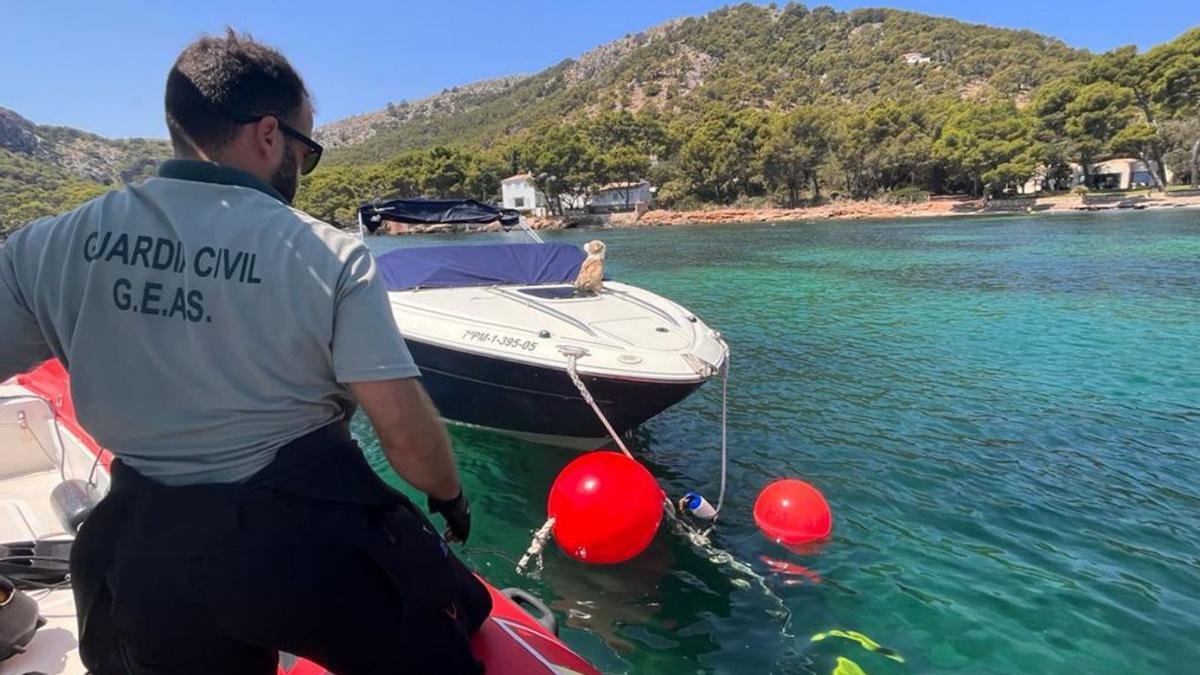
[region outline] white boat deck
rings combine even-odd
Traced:
[[[55,433],[51,408],[22,387],[0,383],[0,543],[9,543],[68,538],[54,514],[49,498],[51,492],[62,480],[59,467],[64,452],[59,439],[67,445],[68,464],[87,464],[86,451],[65,429],[61,435]],[[82,675],[85,671],[77,651],[75,607],[70,589],[26,591],[37,603],[46,625],[38,631],[24,653],[0,662],[0,675],[25,675],[29,673],[42,673],[46,675]]]
[[[577,363],[580,374],[637,381],[694,382],[707,380],[724,362],[724,347],[716,333],[686,309],[669,300],[645,290],[617,282],[606,282],[602,293],[575,298],[567,285],[468,287],[406,290],[388,293],[396,321],[407,338],[464,352],[555,369],[565,369],[566,357],[559,349],[564,347],[587,350]]]
[[[40,613],[47,622],[28,646],[26,653],[0,662],[0,675],[21,675],[32,673],[82,675],[85,671],[77,652],[75,606],[70,589],[48,591],[44,590],[26,592],[38,603]],[[0,544],[48,538],[63,538],[62,530],[51,508],[48,495],[61,480],[57,468],[0,480]],[[9,448],[0,448],[1,454]]]

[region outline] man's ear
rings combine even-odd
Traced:
[[[272,115],[267,115],[252,126],[254,137],[254,146],[261,158],[268,161],[272,159],[276,151],[275,146],[281,142],[281,135],[276,133],[279,128],[279,121]]]

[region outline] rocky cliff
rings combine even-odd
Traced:
[[[108,139],[72,128],[37,125],[14,111],[0,107],[0,149],[45,164],[78,178],[102,184],[111,184],[127,182],[148,174],[157,162],[170,156],[170,146],[166,141],[151,139]]]

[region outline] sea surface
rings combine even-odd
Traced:
[[[846,658],[868,673],[1200,673],[1200,211],[573,231],[544,234],[552,241],[605,240],[611,276],[673,298],[722,331],[731,345],[729,494],[711,545],[750,567],[740,571],[665,526],[646,553],[627,564],[603,567],[580,565],[550,546],[538,575],[519,575],[513,565],[544,518],[547,492],[556,474],[576,454],[463,428],[451,433],[473,507],[475,529],[462,555],[496,586],[523,586],[556,608],[566,642],[608,673],[830,673]],[[645,425],[634,437],[635,450],[672,497],[694,488],[714,499],[718,490],[720,386],[715,382]],[[833,535],[824,545],[793,553],[759,535],[750,512],[759,489],[778,477],[799,477],[822,489],[834,511]],[[400,246],[521,240],[520,234],[373,239],[377,251]],[[360,415],[355,427],[378,467],[384,467],[375,437]],[[885,651],[847,636],[863,634]]]

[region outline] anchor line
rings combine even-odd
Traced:
[[[728,552],[713,545],[709,537],[714,527],[700,530],[678,515],[674,503],[664,496],[663,509],[667,519],[680,529],[690,544],[712,562],[724,566],[743,577],[743,583],[756,586],[777,606],[772,613],[784,623],[783,633],[787,636],[787,626],[790,620],[790,612],[781,600],[766,583],[766,579],[754,571],[753,567]],[[594,411],[621,451],[631,459],[636,460],[600,408],[577,372],[577,359],[588,354],[587,349],[571,346],[560,346],[559,350],[567,359],[567,373],[582,397]],[[730,351],[728,345],[722,342],[724,359],[720,369],[722,377],[721,464],[720,489],[716,509],[718,516],[726,493],[727,478],[727,431],[728,381],[730,369]],[[552,516],[537,530],[529,547],[517,565],[517,572],[523,572],[533,558],[541,554],[551,535],[555,521]],[[744,580],[749,579],[753,584]]]
[[[579,347],[562,346],[558,349],[567,357],[567,373],[583,399],[592,409],[622,453],[636,461],[629,449],[609,421],[578,373],[577,364],[579,357],[588,355],[587,350]],[[730,353],[728,346],[723,343],[723,360],[720,370],[722,377],[721,465],[719,495],[715,510],[719,516],[725,495],[727,483],[727,430],[728,388]],[[713,553],[707,536],[713,531],[711,526],[702,531],[677,515],[675,504],[664,495],[663,508],[666,518],[685,531],[690,542],[702,549],[710,549],[705,553]],[[554,521],[551,517],[536,531],[528,549],[517,564],[517,571],[523,572],[531,560],[542,553],[552,533]]]

